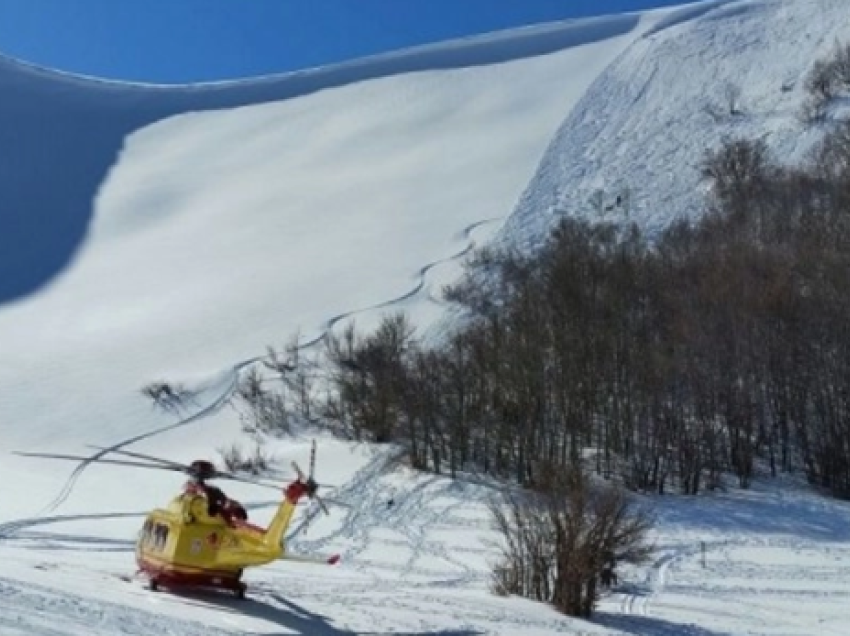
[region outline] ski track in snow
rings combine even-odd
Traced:
[[[432,475],[418,475],[414,482],[379,483],[398,459],[387,452],[377,452],[338,493],[338,497],[353,500],[347,515],[333,533],[316,541],[297,540],[297,535],[308,532],[303,519],[288,540],[302,548],[315,549],[337,538],[353,541],[352,549],[344,554],[348,576],[338,579],[303,573],[280,574],[271,568],[260,580],[249,582],[249,602],[232,606],[244,618],[264,618],[302,634],[341,636],[359,633],[408,633],[422,636],[483,634],[481,624],[518,634],[532,628],[569,634],[570,619],[548,612],[517,615],[499,600],[476,599],[472,607],[468,596],[455,596],[453,592],[481,582],[485,574],[463,563],[462,555],[481,551],[475,548],[452,547],[452,554],[440,540],[426,537],[426,533],[440,527],[454,527],[459,520],[451,515],[472,503],[470,497],[445,497],[450,491],[467,486]],[[55,592],[25,583],[0,580],[0,594],[9,589],[8,598],[21,597],[31,612],[8,615],[29,630],[44,612],[77,613],[87,621],[94,611],[111,618],[102,629],[96,624],[90,633],[105,636],[124,612],[121,605]],[[67,548],[90,552],[110,547],[109,540],[103,540],[104,546],[97,546],[97,538],[20,533],[11,540],[35,541],[40,549],[44,540],[72,544]],[[355,615],[372,626],[368,631],[337,629],[328,619],[304,608],[317,606],[331,597],[338,614],[333,621],[345,621],[341,616]],[[372,546],[391,547],[397,545],[409,550],[409,557],[399,565],[358,557]],[[422,616],[418,630],[398,632],[397,615],[398,611]],[[428,630],[427,613],[442,617],[459,617],[457,627]],[[73,515],[41,519],[41,526],[56,522],[135,515],[129,512],[123,515]],[[147,614],[127,613],[127,634],[142,634]],[[189,620],[173,626],[173,634],[194,636],[201,628]],[[210,607],[231,607],[232,599],[209,596]],[[401,538],[396,542],[372,535],[378,531],[397,531]],[[195,602],[195,595],[179,595],[168,603]],[[84,565],[80,573],[114,576]],[[238,616],[232,619],[236,630],[244,627]],[[447,579],[446,563],[458,573]],[[391,509],[386,506],[387,496],[396,500]],[[156,604],[158,596],[141,589]],[[117,550],[132,548],[123,544],[110,546]],[[207,619],[217,624],[221,617],[216,614]],[[476,630],[462,627],[474,622]],[[0,612],[7,611],[0,599]],[[471,486],[484,493],[486,488]],[[422,606],[429,609],[423,616]]]
[[[113,636],[117,634],[140,635],[161,634],[167,636],[234,636],[245,633],[219,629],[204,623],[198,623],[156,613],[125,605],[116,604],[100,599],[96,600],[45,587],[0,577],[0,632],[5,636],[30,636],[37,625],[39,636],[67,636],[69,628],[95,636]],[[55,618],[61,616],[61,623]]]
[[[328,334],[337,324],[358,314],[387,308],[404,302],[413,298],[421,293],[426,287],[428,274],[439,266],[459,261],[472,252],[476,246],[476,242],[473,238],[475,230],[486,225],[503,220],[504,219],[485,219],[469,225],[460,232],[460,236],[467,241],[467,245],[455,254],[432,262],[420,268],[416,275],[416,284],[409,291],[391,299],[364,308],[352,310],[338,314],[326,321],[320,334],[314,338],[300,345],[299,349],[309,348],[325,340]],[[434,295],[428,294],[428,299],[434,302],[440,302]]]
[[[62,515],[27,518],[10,522],[0,525],[0,540],[8,540],[17,536],[20,531],[27,529],[44,525],[49,525],[62,522],[89,520],[103,520],[124,518],[143,517],[148,513],[139,511],[138,513],[100,513],[80,515]]]
[[[450,509],[464,505],[459,501],[441,510],[433,510],[424,504],[426,493],[438,477],[422,479],[391,512],[391,517],[376,520],[375,511],[386,507],[385,491],[372,487],[391,459],[384,453],[378,453],[336,494],[336,499],[358,503],[348,507],[346,517],[338,530],[320,542],[301,542],[301,546],[315,551],[335,538],[343,536],[356,542],[346,556],[357,570],[370,570],[369,561],[358,563],[355,556],[369,547],[371,528],[382,522],[403,534],[412,548],[411,556],[395,575],[435,574],[417,564],[435,558],[458,569],[458,576],[452,579],[406,584],[410,605],[419,601],[419,589],[426,587],[455,587],[480,577],[470,567],[450,555],[442,544],[426,541],[426,529],[435,522],[444,521]],[[10,636],[30,633],[35,625],[47,636],[67,634],[66,627],[84,627],[95,636],[119,633],[138,634],[156,632],[186,636],[236,634],[189,621],[179,622],[127,606],[72,595],[45,587],[0,578],[0,633]],[[89,465],[110,452],[196,422],[222,409],[234,394],[243,370],[262,360],[264,355],[238,362],[228,370],[226,386],[211,402],[179,421],[126,439],[93,453],[77,465],[56,497],[36,516],[0,524],[0,541],[33,542],[36,549],[82,550],[89,553],[133,550],[134,542],[62,533],[24,532],[40,526],[84,520],[142,517],[147,513],[114,513],[51,515],[70,496],[77,481]],[[426,294],[429,301],[439,302],[428,289],[428,277],[437,267],[460,261],[476,247],[475,231],[500,219],[485,219],[465,227],[457,235],[467,242],[462,249],[448,257],[431,262],[417,270],[415,286],[405,293],[372,306],[339,314],[326,322],[320,335],[298,347],[303,350],[320,344],[338,323],[357,314],[387,308]],[[373,575],[368,584],[359,590],[348,583],[334,584],[322,594],[348,594],[350,606],[359,606],[365,592],[391,593],[398,587],[398,581]],[[292,613],[294,607],[292,601],[260,584],[252,586],[252,595],[256,600]],[[374,606],[368,612],[376,625],[387,623],[381,617],[389,606],[398,607],[393,600],[371,599]],[[65,626],[60,629],[49,628],[42,616],[62,615]],[[309,514],[290,534],[290,540],[297,542],[297,536],[305,531],[311,518]],[[321,633],[335,634],[354,633],[337,631],[324,622]],[[478,632],[453,631],[460,635]],[[445,598],[435,602],[444,607]]]
[[[429,579],[424,582],[406,582],[411,587],[448,587],[464,585],[483,578],[481,574],[456,557],[465,551],[456,549],[454,556],[448,552],[443,543],[427,538],[428,531],[451,520],[451,513],[470,504],[468,500],[454,498],[445,506],[433,505],[445,489],[457,486],[453,484],[446,484],[444,478],[436,475],[422,476],[410,489],[402,490],[377,483],[381,476],[394,461],[393,457],[380,453],[361,469],[347,485],[336,494],[336,498],[346,503],[346,516],[337,530],[319,540],[298,539],[299,535],[305,534],[311,519],[305,517],[287,539],[302,552],[310,553],[321,552],[330,543],[340,538],[352,542],[345,552],[345,562],[356,570],[365,572],[386,571],[393,574],[392,578],[376,578],[374,582],[379,588],[389,590],[398,584],[398,578],[442,576],[440,580]],[[399,565],[383,562],[361,555],[377,544],[402,548],[411,551],[404,563]],[[372,534],[375,530],[397,532],[400,539],[373,538]],[[458,572],[456,576],[445,579],[445,564]],[[429,562],[436,565],[432,568],[425,567]]]
[[[329,533],[310,538],[312,513],[301,519],[286,539],[298,552],[315,553],[336,542],[345,542],[344,562],[354,579],[283,573],[271,568],[249,589],[253,599],[230,614],[216,613],[210,620],[230,625],[226,628],[155,612],[159,599],[149,594],[154,611],[0,576],[0,635],[19,636],[36,632],[41,636],[66,636],[67,629],[94,635],[237,636],[258,632],[246,631],[240,617],[263,618],[277,625],[273,632],[339,636],[364,633],[335,628],[329,620],[301,606],[322,607],[330,598],[343,615],[365,617],[370,633],[399,632],[392,612],[418,616],[433,614],[475,621],[476,630],[404,631],[410,636],[470,636],[486,625],[520,634],[529,629],[546,629],[558,633],[574,633],[577,624],[541,610],[539,618],[513,611],[499,600],[465,596],[467,588],[486,586],[487,572],[464,561],[465,556],[481,557],[482,547],[448,545],[439,538],[439,529],[481,531],[481,522],[461,514],[472,503],[483,503],[483,489],[421,473],[402,481],[389,479],[396,459],[386,452],[377,452],[334,494],[344,505],[344,517]],[[792,604],[831,599],[838,605],[850,601],[850,564],[850,551],[844,543],[826,545],[803,537],[758,536],[732,525],[723,540],[706,542],[711,564],[705,569],[696,569],[701,550],[690,536],[666,543],[651,564],[628,577],[638,582],[623,584],[602,600],[596,624],[613,632],[657,636],[728,636],[727,631],[714,631],[688,623],[674,622],[675,596],[713,601],[715,605],[689,607],[687,616],[722,617],[735,633],[764,634],[754,619],[792,634],[847,634],[846,626],[811,625],[811,616],[794,616]],[[536,224],[547,226],[565,211],[586,210],[586,198],[598,185],[587,180],[588,171],[602,176],[606,187],[630,186],[618,173],[620,160],[651,146],[644,143],[618,147],[612,156],[610,140],[632,127],[638,109],[652,109],[654,85],[665,82],[654,41],[667,30],[711,13],[716,20],[771,7],[769,3],[730,4],[730,0],[719,0],[673,11],[630,45],[597,79],[554,138],[551,151],[502,232],[528,239]],[[132,550],[132,541],[37,530],[41,526],[66,522],[142,517],[145,512],[52,515],[68,498],[87,466],[110,452],[204,419],[228,405],[244,370],[266,358],[259,355],[233,365],[224,373],[221,391],[192,414],[176,422],[124,440],[96,452],[78,464],[54,499],[37,516],[0,524],[0,540],[41,550],[60,549],[89,553]],[[358,314],[383,309],[417,299],[439,302],[429,289],[428,278],[439,265],[458,261],[473,250],[475,229],[502,219],[487,219],[468,226],[459,233],[468,243],[461,251],[417,269],[411,290],[378,304],[337,314],[321,324],[319,334],[298,346],[303,350],[320,344],[339,323]],[[655,150],[656,155],[635,160],[630,179],[638,184],[660,181],[660,168],[671,155]],[[792,554],[809,551],[819,557],[814,566],[750,557],[768,549]],[[654,226],[648,208],[670,203],[672,194],[659,202],[637,191],[633,213]],[[751,127],[787,114],[765,108],[734,124]],[[582,166],[574,164],[560,146],[581,149]],[[381,550],[403,549],[405,559],[382,558]],[[523,228],[523,214],[534,208],[539,219]],[[168,604],[193,603],[176,595]],[[776,608],[788,608],[778,625]],[[228,608],[229,599],[209,604]],[[679,129],[664,123],[665,132]],[[111,576],[94,568],[87,572]]]
[[[226,405],[237,388],[241,371],[262,359],[261,357],[256,357],[241,362],[233,366],[229,372],[230,378],[226,389],[210,403],[193,414],[175,423],[158,428],[135,436],[112,445],[94,453],[75,468],[59,493],[45,508],[36,519],[41,515],[55,511],[70,495],[76,482],[84,471],[91,463],[113,451],[119,450],[135,443],[190,424],[206,417],[218,411]],[[3,532],[3,526],[0,526],[0,537]]]
[[[268,615],[279,611],[294,613],[286,622],[308,623],[316,630],[297,633],[354,634],[334,629],[323,617],[308,612],[301,604],[311,605],[333,597],[336,608],[369,617],[371,625],[393,631],[387,613],[393,611],[414,611],[428,605],[445,615],[509,627],[519,634],[524,629],[563,629],[564,625],[544,613],[538,621],[512,614],[496,604],[479,603],[470,611],[469,599],[452,597],[450,591],[484,583],[484,574],[462,563],[463,554],[481,550],[453,546],[451,556],[439,541],[424,535],[442,526],[463,526],[452,514],[471,503],[470,497],[455,497],[444,506],[439,503],[448,490],[466,487],[434,476],[419,476],[415,482],[404,481],[400,487],[378,482],[397,458],[378,451],[339,492],[340,497],[355,501],[339,528],[329,535],[313,541],[296,538],[307,531],[304,520],[288,539],[302,548],[317,549],[335,539],[350,539],[353,543],[345,558],[348,570],[362,574],[363,578],[328,579],[320,576],[275,574],[251,584],[251,597],[257,605],[248,614]],[[663,617],[666,613],[665,591],[691,598],[729,599],[729,604],[709,612],[732,620],[757,619],[769,624],[773,617],[769,608],[757,604],[765,598],[789,602],[810,599],[814,602],[829,598],[841,603],[850,600],[850,589],[827,591],[806,585],[810,582],[844,584],[850,574],[850,565],[841,564],[842,556],[850,562],[850,552],[842,542],[825,549],[835,554],[833,567],[828,560],[816,568],[760,562],[743,563],[735,551],[781,550],[788,555],[808,551],[822,556],[824,545],[796,537],[765,537],[741,535],[736,538],[706,542],[709,570],[694,570],[701,548],[692,539],[664,547],[636,586],[622,587],[601,601],[596,624],[629,633],[666,636],[720,636],[726,633],[654,617],[649,606],[657,604]],[[27,584],[0,579],[0,616],[7,615],[2,597],[22,599],[34,614],[18,617],[27,627],[54,600]],[[411,551],[404,564],[385,563],[360,556],[374,544],[390,550],[397,545]],[[96,610],[99,601],[60,597],[52,611],[87,614]],[[107,518],[114,515],[72,515],[41,520],[45,523],[78,519]],[[79,541],[79,537],[33,535],[19,540]],[[805,618],[785,617],[783,622],[794,625],[803,634],[809,626]],[[372,531],[398,531],[399,540],[372,536]],[[816,633],[831,636],[846,632],[822,624]],[[448,561],[458,574],[448,578],[440,560]],[[194,635],[195,624],[185,623],[177,633]],[[104,616],[122,612],[108,603],[101,609]],[[130,619],[144,625],[145,615],[131,614]],[[675,570],[691,567],[691,572],[676,578]],[[386,496],[396,501],[391,509],[386,506]],[[86,551],[97,549],[83,545],[78,548]],[[0,618],[0,629],[8,627]],[[710,573],[705,581],[700,572]]]
[[[779,564],[757,563],[745,566],[732,552],[745,549],[748,553],[757,553],[759,549],[780,550],[789,554],[804,551],[824,553],[825,547],[817,542],[791,537],[763,537],[742,535],[734,538],[706,543],[707,566],[696,569],[702,550],[701,546],[684,544],[663,550],[662,554],[652,562],[639,584],[630,583],[619,586],[609,595],[602,598],[594,622],[631,633],[664,636],[727,636],[695,625],[684,625],[652,618],[651,605],[658,605],[665,615],[668,603],[664,600],[664,592],[695,598],[729,599],[724,609],[704,610],[714,616],[722,616],[734,623],[755,617],[765,626],[776,622],[775,610],[746,600],[778,599],[782,602],[793,603],[808,598],[815,601],[830,598],[841,602],[850,601],[850,589],[826,592],[822,589],[806,589],[807,583],[828,581],[844,585],[850,576],[850,565],[809,568]],[[802,634],[813,628],[810,619],[783,616],[783,624],[792,624]],[[707,577],[691,574],[686,577],[695,580],[676,580],[672,573],[686,564],[700,573],[709,572]],[[820,624],[816,633],[831,636],[846,635],[846,629],[836,629]],[[850,550],[842,543],[828,550],[843,551],[850,561]],[[730,584],[727,580],[741,578],[752,583]],[[787,582],[791,588],[779,587],[780,582]]]
[[[649,609],[650,601],[663,591],[667,578],[667,573],[673,562],[692,555],[695,551],[676,550],[666,552],[656,559],[645,574],[644,582],[640,585],[631,585],[627,593],[624,593],[619,606],[620,612],[624,614],[635,614],[646,616],[650,614]]]
[[[265,356],[257,356],[242,361],[232,366],[228,372],[229,380],[224,390],[211,402],[194,413],[174,423],[132,437],[113,444],[92,454],[77,465],[56,497],[41,511],[33,517],[0,524],[0,540],[6,539],[24,528],[82,517],[43,516],[55,511],[70,495],[78,479],[89,465],[113,451],[120,450],[140,441],[189,425],[217,412],[228,404],[237,388],[242,371],[265,358]],[[473,235],[477,229],[500,220],[501,219],[485,219],[469,225],[461,230],[458,235],[467,242],[464,248],[452,255],[429,263],[418,270],[416,283],[412,289],[396,297],[365,308],[353,310],[339,314],[328,320],[318,336],[300,345],[298,350],[304,350],[316,346],[325,340],[334,327],[342,321],[359,314],[386,308],[408,301],[426,290],[428,275],[441,265],[458,262],[473,251],[477,245]],[[430,301],[435,299],[429,294]]]

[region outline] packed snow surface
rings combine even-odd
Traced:
[[[247,440],[229,400],[239,377],[273,347],[294,341],[310,350],[327,331],[349,320],[368,329],[385,313],[404,309],[424,330],[443,316],[440,287],[456,278],[465,251],[496,237],[527,246],[538,243],[561,213],[590,213],[582,207],[597,189],[613,213],[629,212],[652,229],[699,208],[698,153],[730,132],[764,134],[789,160],[803,155],[816,135],[799,124],[800,79],[813,59],[850,31],[850,7],[840,0],[746,1],[742,0],[526,28],[278,77],[187,87],[140,86],[65,75],[8,60],[0,61],[0,127],[8,149],[0,163],[0,360],[0,636],[299,634],[307,635],[638,634],[713,636],[733,634],[847,634],[846,608],[850,595],[850,511],[845,504],[820,499],[793,483],[693,498],[646,499],[659,514],[654,562],[627,572],[591,622],[569,619],[537,603],[489,594],[489,572],[498,553],[486,518],[493,486],[414,473],[393,461],[391,449],[342,442],[309,430],[267,444],[278,468],[308,461],[310,438],[318,437],[318,476],[338,505],[306,525],[300,513],[287,544],[295,554],[343,554],[336,568],[286,561],[247,572],[251,600],[243,603],[216,595],[152,593],[134,579],[133,542],[145,513],[180,489],[179,475],[93,464],[45,462],[10,454],[11,450],[101,454],[90,446],[124,448],[186,462]],[[198,391],[192,404],[172,415],[153,408],[139,390],[157,379],[179,382]],[[239,484],[227,488],[260,524],[268,521],[280,495]],[[722,117],[722,87],[733,80],[741,86],[741,115]]]

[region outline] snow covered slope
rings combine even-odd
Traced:
[[[386,450],[319,439],[319,476],[346,505],[308,527],[297,524],[289,545],[302,553],[342,551],[344,565],[332,570],[285,562],[249,573],[255,601],[240,606],[221,599],[151,594],[120,578],[132,571],[133,542],[143,513],[164,501],[179,485],[171,474],[119,470],[101,465],[44,463],[9,454],[9,450],[52,450],[98,456],[88,444],[150,452],[180,461],[209,456],[242,436],[237,415],[225,405],[239,377],[271,345],[282,345],[299,330],[306,347],[344,318],[372,326],[384,310],[405,309],[423,326],[440,316],[437,288],[458,272],[458,257],[474,242],[488,240],[515,209],[502,234],[527,242],[540,239],[554,209],[623,173],[636,190],[635,206],[652,199],[653,179],[679,170],[688,148],[656,138],[679,135],[695,147],[717,138],[719,129],[694,123],[677,91],[699,96],[697,73],[732,75],[737,55],[763,60],[764,87],[804,71],[803,53],[794,53],[785,68],[777,37],[797,38],[813,52],[832,44],[843,2],[706,2],[693,7],[522,29],[279,77],[183,88],[126,85],[64,75],[7,60],[0,61],[0,132],[9,150],[0,161],[0,549],[0,636],[295,634],[403,633],[425,635],[615,633],[716,635],[760,628],[741,601],[719,614],[716,605],[749,590],[763,593],[756,614],[765,618],[789,600],[819,598],[809,613],[776,627],[775,634],[841,633],[840,615],[850,593],[833,561],[845,558],[849,512],[842,505],[776,492],[720,497],[709,502],[673,501],[664,509],[658,561],[626,582],[595,623],[573,621],[533,603],[490,596],[486,586],[494,553],[486,525],[487,487],[411,473],[394,465]],[[138,389],[156,379],[180,380],[199,391],[191,408],[170,416],[151,408]],[[242,486],[227,491],[247,503],[256,522],[267,521],[275,498]],[[280,466],[306,458],[309,439],[300,436],[279,442],[272,450]],[[733,125],[769,126],[785,136],[785,118],[742,116]],[[704,540],[713,551],[705,573],[696,571],[694,546]],[[692,197],[690,189],[660,180],[663,197]],[[612,152],[629,171],[609,172],[602,152]],[[744,90],[747,114],[770,100]],[[800,93],[779,93],[789,112]],[[673,129],[677,115],[689,128]]]
[[[420,270],[467,247],[472,226],[509,213],[557,125],[600,71],[654,21],[625,16],[534,28],[293,75],[210,86],[164,88],[106,83],[60,75],[7,62],[0,72],[14,98],[0,104],[0,121],[29,153],[6,155],[0,190],[4,199],[0,220],[12,233],[0,232],[3,284],[30,288],[49,269],[52,283],[30,299],[0,309],[0,348],[6,361],[0,374],[0,434],[11,441],[60,443],[94,421],[119,440],[151,427],[148,405],[138,404],[137,388],[165,373],[214,374],[289,338],[300,328],[307,337],[319,336],[331,318],[400,297],[415,287]],[[201,109],[141,129],[136,128],[170,113]],[[50,407],[57,395],[63,396],[61,415]],[[56,273],[72,250],[76,259]],[[25,431],[15,422],[27,413]]]
[[[537,119],[535,108],[556,109],[561,117],[592,79],[637,32],[638,16],[617,16],[586,21],[536,27],[421,48],[283,76],[181,87],[124,84],[61,74],[0,57],[0,137],[5,151],[0,159],[0,216],[5,230],[0,234],[0,303],[33,292],[65,267],[84,239],[92,217],[92,197],[120,151],[125,137],[138,129],[169,116],[190,111],[205,111],[295,98],[330,89],[355,85],[347,94],[351,104],[368,103],[369,92],[355,86],[373,79],[408,76],[417,72],[453,71],[572,51],[558,64],[545,65],[553,77],[537,77],[543,83],[527,98],[517,91],[517,99],[502,106],[515,112],[530,105],[529,119]],[[461,84],[470,73],[447,73],[445,85]],[[541,96],[540,90],[558,77],[562,90]],[[458,106],[446,95],[443,114]],[[390,123],[385,134],[399,134]],[[275,124],[277,134],[284,125],[279,119]],[[463,107],[475,110],[476,99]],[[432,101],[442,101],[439,88]],[[316,135],[311,128],[301,132]],[[488,73],[492,81],[499,74]]]
[[[763,138],[782,162],[797,163],[822,133],[799,118],[804,95],[802,80],[815,59],[829,54],[837,42],[850,42],[850,4],[843,0],[741,0],[702,3],[670,12],[665,20],[633,42],[596,80],[561,125],[513,217],[504,226],[502,240],[532,249],[541,241],[560,215],[569,214],[597,218],[601,201],[603,215],[632,218],[652,232],[679,216],[692,217],[702,212],[705,192],[697,169],[706,149],[715,147],[726,137]],[[732,101],[739,113],[729,114]]]
[[[5,271],[30,273],[29,260],[53,267],[60,251],[54,243],[71,235],[67,229],[17,211],[24,203],[42,214],[86,227],[85,241],[76,248],[75,259],[33,297],[0,308],[0,387],[0,434],[8,445],[63,445],[91,426],[112,443],[164,426],[138,396],[138,388],[165,375],[209,378],[213,386],[232,386],[231,367],[291,338],[299,329],[306,338],[317,338],[335,318],[404,297],[427,317],[436,307],[420,278],[440,279],[430,266],[467,248],[474,227],[509,214],[559,122],[608,63],[660,18],[617,17],[529,29],[292,76],[220,85],[169,89],[95,82],[7,64],[2,74],[14,88],[21,118],[0,110],[0,120],[19,133],[33,157],[9,158],[6,175],[36,170],[38,181],[10,180],[0,188],[9,203],[1,215],[7,225],[36,235],[36,245],[4,233],[0,254],[19,262],[1,265]],[[183,114],[132,132],[135,126],[172,111],[235,103],[255,105]],[[58,130],[39,127],[47,118]],[[289,94],[289,99],[254,104]]]
[[[321,596],[295,609],[289,600],[307,576],[323,576],[322,596],[338,596],[340,588],[381,588],[375,608],[409,604],[424,582],[418,559],[435,561],[426,572],[426,588],[453,577],[462,588],[474,566],[431,558],[441,547],[417,548],[428,525],[389,540],[414,549],[389,558],[388,571],[375,570],[366,554],[391,532],[384,520],[372,538],[354,516],[326,520],[336,548],[359,546],[348,555],[352,569],[314,575],[288,564],[258,578],[267,584],[264,609],[255,617],[206,610],[187,620],[187,604],[152,599],[133,588],[117,591],[115,574],[132,570],[132,545],[142,512],[160,504],[178,487],[173,475],[125,473],[100,466],[46,464],[7,453],[12,450],[53,450],[98,456],[88,445],[134,448],[183,461],[215,454],[242,435],[238,416],[224,407],[241,372],[271,345],[282,345],[299,330],[311,342],[345,316],[373,323],[383,308],[408,308],[424,319],[438,315],[433,288],[457,269],[456,256],[492,231],[514,206],[558,124],[604,67],[659,17],[618,16],[518,30],[280,77],[175,88],[117,84],[64,75],[7,60],[0,62],[0,132],[17,151],[4,154],[0,171],[0,272],[0,451],[0,541],[4,554],[0,633],[209,633],[231,628],[260,633],[342,633],[347,617],[320,619]],[[453,602],[458,609],[434,622],[409,609],[386,615],[386,630],[447,629],[470,634],[504,618],[507,633],[531,622],[543,633],[563,632],[569,621],[532,605],[488,598],[481,553],[476,584]],[[379,501],[378,476],[366,480],[383,457],[325,440],[323,476],[354,501]],[[191,408],[172,417],[156,410],[139,394],[141,386],[161,378],[185,382],[200,391]],[[231,493],[251,504],[258,522],[268,516],[270,501],[238,487]],[[279,452],[280,462],[303,457],[304,443],[289,440]],[[358,613],[357,631],[375,629],[375,616]],[[437,602],[442,606],[455,592],[450,583]],[[407,578],[410,585],[401,597],[391,593]],[[418,482],[407,475],[404,490]]]

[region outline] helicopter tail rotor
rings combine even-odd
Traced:
[[[316,441],[312,441],[309,464],[309,472],[307,476],[297,463],[293,461],[292,466],[297,476],[299,482],[301,482],[305,488],[305,492],[309,499],[316,501],[321,510],[327,515],[329,515],[329,511],[326,505],[322,499],[317,493],[319,486],[314,477],[316,457]]]

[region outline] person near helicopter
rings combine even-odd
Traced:
[[[184,517],[189,521],[203,521],[204,514],[199,514],[199,504],[202,505],[201,498],[206,502],[203,512],[211,519],[221,518],[229,525],[233,525],[238,521],[246,521],[248,516],[246,510],[238,501],[228,498],[221,489],[207,482],[207,480],[213,478],[216,473],[215,467],[211,462],[203,460],[197,460],[190,464],[189,471],[190,476],[184,488]]]

